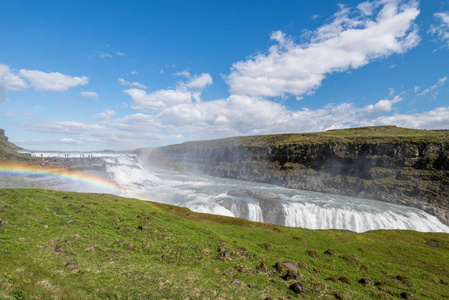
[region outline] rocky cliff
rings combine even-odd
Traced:
[[[24,148],[22,148],[8,141],[8,137],[5,134],[5,133],[4,129],[0,129],[0,145],[3,145],[9,148],[10,149],[16,150],[20,150]]]
[[[19,161],[32,161],[32,158],[28,155],[22,154],[17,152],[17,150],[21,150],[22,148],[17,146],[14,144],[8,141],[8,137],[5,136],[5,131],[2,129],[0,129],[0,163],[8,161],[8,162]]]
[[[139,157],[166,167],[191,170],[214,176],[275,184],[291,188],[380,200],[420,208],[436,216],[445,223],[449,225],[449,131],[441,130],[430,131],[409,129],[387,126],[340,130],[309,134],[290,134],[231,138],[213,141],[193,142],[159,148],[148,153],[142,149],[138,150]]]

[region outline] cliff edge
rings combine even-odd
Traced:
[[[29,155],[21,154],[16,151],[24,149],[8,141],[8,137],[5,134],[5,133],[4,129],[0,129],[0,162],[7,161],[31,161],[32,159]]]
[[[345,195],[384,201],[404,205],[416,207],[436,216],[444,223],[449,224],[449,130],[417,130],[388,126],[326,131],[321,133],[291,134],[239,137],[211,141],[191,142],[158,148],[148,152],[141,148],[137,152],[140,158],[165,167],[195,171],[214,176],[274,184],[290,188]]]

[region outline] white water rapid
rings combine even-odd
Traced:
[[[134,154],[100,153],[92,153],[93,157],[101,157],[106,163],[106,170],[108,178],[121,186],[126,193],[137,198],[186,207],[194,211],[236,217],[243,217],[252,221],[264,222],[263,211],[259,204],[259,200],[247,197],[233,197],[226,193],[231,190],[253,190],[274,193],[280,197],[279,201],[282,206],[286,226],[316,229],[345,229],[358,232],[379,229],[405,229],[426,232],[449,232],[449,226],[444,225],[435,217],[415,208],[396,205],[378,201],[289,189],[272,185],[206,176],[190,173],[181,173],[142,165]],[[61,154],[44,153],[44,157],[52,155],[56,156]],[[80,157],[78,152],[74,157]]]

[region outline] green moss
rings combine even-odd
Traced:
[[[269,296],[274,299],[294,296],[288,289],[288,285],[272,267],[278,262],[293,261],[299,269],[298,280],[303,283],[307,291],[303,296],[310,299],[334,297],[334,291],[353,299],[370,299],[375,295],[410,292],[417,298],[446,299],[449,295],[447,287],[449,275],[448,265],[449,251],[441,245],[449,244],[449,235],[440,233],[422,233],[410,231],[372,231],[361,234],[340,230],[311,230],[259,223],[234,218],[196,213],[184,208],[100,194],[82,194],[34,189],[0,189],[0,218],[6,222],[0,231],[0,299],[11,299],[22,296],[26,299],[59,298],[70,299],[121,298],[144,299],[183,299],[187,298],[258,299]],[[375,285],[349,284],[369,275],[373,282],[383,282],[382,291]],[[440,247],[430,247],[425,243],[430,240],[438,241]],[[239,287],[229,283],[236,278],[242,283]],[[268,272],[260,271],[261,262],[265,262]],[[229,253],[218,259],[219,250]]]
[[[364,127],[334,130],[329,130],[324,132],[295,134],[283,134],[255,136],[235,137],[208,141],[194,142],[189,142],[177,145],[166,147],[177,149],[191,150],[196,147],[215,149],[218,148],[234,146],[254,147],[259,148],[272,147],[276,148],[287,145],[317,145],[329,143],[336,144],[345,144],[350,143],[354,144],[393,143],[426,143],[430,142],[439,144],[444,143],[449,141],[449,130],[424,130],[403,128],[394,126],[375,126],[373,127]]]

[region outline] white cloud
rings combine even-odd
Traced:
[[[6,94],[7,91],[19,91],[23,89],[27,88],[27,84],[18,76],[10,72],[9,66],[2,64],[0,64],[0,103],[3,102],[7,101]]]
[[[102,59],[108,58],[112,58],[114,56],[108,53],[100,52],[96,52],[98,56]]]
[[[274,32],[271,37],[278,44],[271,46],[267,53],[259,54],[247,60],[234,63],[227,79],[232,94],[241,94],[272,97],[290,94],[298,96],[312,91],[320,86],[323,79],[329,74],[359,68],[373,60],[391,55],[395,53],[402,53],[417,45],[420,40],[413,22],[420,12],[415,1],[384,0],[382,1],[366,2],[365,6],[359,4],[359,15],[351,18],[352,13],[348,8],[341,6],[340,11],[335,14],[333,20],[313,33],[309,43],[297,44],[280,31]],[[383,5],[375,15],[369,16],[370,12],[374,13],[374,7],[379,7]]]
[[[393,104],[403,100],[403,98],[399,96],[395,96],[392,100],[384,99],[377,102],[376,104],[372,105],[368,105],[364,107],[361,111],[359,118],[362,119],[371,119],[376,116],[382,115],[382,114],[390,112],[392,110],[392,106]]]
[[[2,115],[5,117],[15,117],[17,115],[30,116],[34,116],[38,115],[38,114],[34,112],[18,111],[7,111]]]
[[[391,99],[383,99],[371,104],[359,107],[351,103],[331,104],[313,110],[305,108],[298,110],[291,110],[282,104],[255,97],[236,95],[232,95],[227,98],[208,102],[182,103],[161,109],[160,113],[154,114],[138,113],[119,118],[113,120],[113,113],[104,112],[108,119],[104,119],[98,124],[88,124],[77,122],[70,122],[52,121],[36,123],[30,122],[25,125],[28,130],[45,132],[65,138],[71,138],[84,141],[84,149],[89,145],[106,144],[129,149],[161,143],[172,143],[187,140],[198,140],[234,136],[265,134],[324,131],[331,129],[345,128],[357,126],[394,125],[412,128],[430,129],[449,128],[449,107],[441,107],[430,111],[419,113],[392,114],[394,104],[402,100],[401,96],[396,96]]]
[[[438,94],[439,88],[443,86],[446,82],[448,78],[447,76],[446,76],[439,79],[436,84],[433,85],[429,88],[425,89],[421,92],[417,94],[417,96],[421,96],[431,93],[432,97],[435,99]],[[415,92],[420,91],[415,88]]]
[[[116,112],[112,110],[106,109],[106,110],[102,112],[95,115],[96,118],[101,119],[109,119],[115,116],[116,114]]]
[[[439,24],[437,25],[431,25],[429,32],[433,35],[435,35],[435,34],[440,38],[442,42],[446,43],[446,46],[449,47],[449,12],[438,12],[440,13],[435,13],[434,16],[439,20]]]
[[[120,56],[124,56],[126,54],[122,52],[116,52],[116,55]]]
[[[144,85],[138,82],[131,82],[126,80],[122,78],[118,78],[119,83],[123,85],[125,85],[137,87],[142,89],[146,89],[148,88]]]
[[[98,94],[96,92],[84,91],[86,92],[81,92],[80,95],[86,97],[95,99],[98,98]]]
[[[37,90],[49,91],[56,92],[63,92],[73,87],[84,85],[88,83],[88,79],[86,76],[78,77],[74,77],[56,72],[48,73],[36,70],[29,70],[21,69],[19,73],[20,75],[30,82],[33,87]]]
[[[133,103],[131,107],[136,110],[151,111],[159,111],[181,104],[186,104],[191,103],[193,98],[197,102],[201,101],[200,97],[203,90],[208,86],[212,84],[212,77],[207,73],[203,73],[198,76],[196,75],[192,77],[188,73],[188,82],[183,81],[179,81],[175,89],[164,89],[155,91],[147,94],[145,90],[134,88],[123,91],[133,99]],[[183,74],[182,76],[186,76],[187,74]]]
[[[185,71],[174,73],[175,76],[183,76],[189,78],[190,78],[190,74],[189,72],[185,70]]]
[[[130,96],[133,100],[132,108],[138,110],[150,111],[155,110],[159,110],[179,104],[191,102],[191,93],[187,91],[169,90],[160,90],[147,94],[146,91],[139,89],[134,88],[123,91]]]
[[[369,122],[361,122],[360,125],[365,126],[393,125],[410,128],[421,129],[436,129],[449,128],[449,118],[446,116],[449,116],[449,107],[440,107],[433,110],[419,113],[409,114],[396,114],[392,116],[382,116],[376,119]]]
[[[403,100],[399,95],[390,100],[384,99],[374,104],[356,108],[352,103],[343,103],[339,105],[330,105],[314,110],[307,109],[297,110],[290,110],[281,104],[265,100],[265,99],[239,95],[232,95],[228,98],[214,101],[178,105],[164,110],[157,116],[161,122],[167,125],[173,132],[187,134],[195,139],[203,139],[209,137],[219,137],[243,135],[278,133],[323,131],[328,129],[343,128],[358,125],[362,122],[371,122],[378,117],[391,112],[393,104]]]
[[[186,84],[187,87],[191,89],[197,89],[201,90],[210,85],[213,83],[212,77],[209,74],[205,73],[200,74],[202,75],[197,76],[195,75],[192,79],[191,77],[191,81]]]

